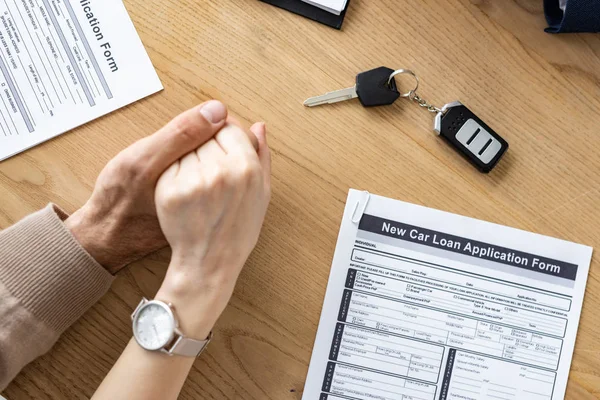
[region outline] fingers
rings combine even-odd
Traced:
[[[256,136],[247,133],[244,129],[228,121],[224,127],[215,135],[215,139],[227,154],[256,154],[256,150],[251,141],[249,136]]]
[[[169,167],[167,169],[161,176],[161,178],[170,179],[171,179],[176,176],[180,168],[180,161],[176,161]]]
[[[201,163],[211,163],[218,162],[223,159],[226,154],[219,144],[215,139],[211,139],[197,150],[196,153]]]
[[[199,161],[198,155],[197,155],[195,151],[192,151],[180,159],[179,164],[180,162],[180,171],[189,171],[197,168]]]
[[[253,125],[250,130],[255,136],[257,140],[258,144],[258,156],[263,169],[263,172],[265,180],[265,184],[270,188],[271,178],[271,153],[267,143],[266,128],[266,124],[263,122],[258,122]]]
[[[180,169],[180,161],[176,161],[169,167],[164,172],[159,178],[157,184],[157,189],[161,186],[166,182],[172,181],[178,173]]]
[[[258,142],[255,135],[245,129],[243,125],[234,117],[229,115],[225,123],[233,125],[245,132],[252,145],[256,152],[257,150],[258,152]]]
[[[127,149],[140,161],[148,165],[150,179],[156,179],[173,163],[187,154],[195,150],[215,135],[224,125],[227,118],[227,109],[220,101],[212,100],[186,111],[178,116],[154,134],[134,144]]]
[[[238,127],[244,131],[247,135],[253,147],[257,152],[258,150],[258,142],[256,137],[252,132],[248,132],[236,118],[232,116],[228,116],[227,121],[227,123],[230,123]]]

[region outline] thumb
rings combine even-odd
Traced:
[[[214,136],[223,126],[227,117],[227,109],[223,103],[215,100],[211,100],[184,112],[176,117],[162,128],[152,135],[141,140],[129,147],[126,151],[131,152],[131,155],[146,165],[150,178],[156,180],[169,166],[182,157],[199,147]]]

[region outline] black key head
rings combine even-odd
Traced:
[[[392,79],[388,87],[388,82],[390,75],[395,71],[385,67],[380,67],[375,69],[358,74],[356,78],[356,91],[361,104],[365,107],[370,107],[386,105],[391,105],[401,96],[397,88],[395,79]]]

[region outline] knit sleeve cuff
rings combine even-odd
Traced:
[[[54,205],[50,203],[46,208],[27,217],[11,227],[4,230],[0,236],[0,279],[10,293],[20,301],[22,305],[43,322],[60,333],[72,324],[108,291],[114,277],[92,258],[79,243],[63,223],[68,215]]]

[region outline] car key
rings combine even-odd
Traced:
[[[355,86],[307,99],[304,103],[305,106],[310,107],[319,106],[325,104],[330,104],[358,98],[361,103],[364,107],[372,107],[393,104],[400,96],[394,79],[390,77],[394,70],[384,67],[381,67],[357,74]]]
[[[416,103],[430,112],[436,114],[434,122],[434,130],[461,154],[483,173],[487,173],[491,171],[501,158],[509,147],[508,143],[464,105],[457,101],[447,104],[440,108],[429,103],[418,95],[419,79],[413,71],[402,69],[393,72],[389,77],[390,82],[396,76],[402,74],[410,74],[415,80],[415,85],[413,89],[400,95]]]
[[[459,102],[455,101],[444,106],[436,115],[434,125],[434,131],[444,138],[482,172],[487,173],[495,166],[509,147],[508,143],[465,106]]]
[[[311,107],[339,102],[358,98],[364,107],[369,107],[392,104],[400,97],[406,98],[417,103],[421,107],[436,115],[434,123],[434,130],[476,167],[482,172],[487,173],[491,171],[501,158],[509,147],[508,143],[471,111],[466,107],[457,101],[447,104],[441,108],[432,105],[418,95],[419,79],[414,72],[406,69],[392,70],[386,67],[382,67],[361,73],[356,78],[356,86],[332,92],[306,100],[303,105]],[[416,83],[413,89],[404,93],[400,93],[396,84],[395,75],[408,74],[414,78]]]

